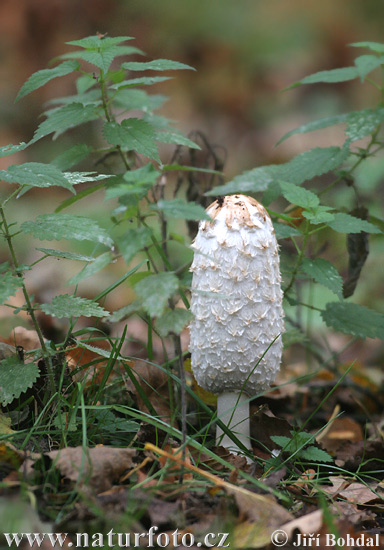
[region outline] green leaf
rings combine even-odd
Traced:
[[[69,285],[76,285],[85,279],[93,275],[101,270],[111,263],[114,259],[113,255],[109,252],[105,252],[97,257],[98,258],[93,258],[93,261],[87,265],[77,274],[71,278],[68,282]]]
[[[332,463],[333,459],[327,452],[314,446],[310,446],[306,448],[301,450],[299,454],[300,458],[313,462],[317,462]]]
[[[43,248],[36,248],[36,250],[43,252],[45,255],[54,257],[67,259],[79,261],[91,262],[95,261],[95,257],[87,256],[70,252],[58,250]]]
[[[163,71],[185,69],[191,70],[195,70],[194,68],[186,64],[175,61],[164,59],[160,59],[147,62],[127,62],[122,64],[122,68],[127,70],[134,71],[144,71],[148,70]]]
[[[317,207],[320,201],[317,195],[310,191],[302,187],[300,187],[291,183],[287,182],[280,181],[279,184],[281,188],[283,195],[287,201],[296,205],[307,209]]]
[[[327,326],[332,328],[337,331],[363,338],[379,338],[384,340],[384,316],[378,312],[357,304],[346,302],[331,302],[326,305],[326,309],[322,311],[321,315]]]
[[[333,220],[327,223],[334,230],[341,233],[359,233],[363,231],[369,233],[381,233],[381,230],[376,226],[370,223],[365,220],[360,219],[345,213],[336,213]]]
[[[324,118],[313,121],[303,125],[299,127],[284,134],[282,138],[276,143],[276,146],[280,144],[291,136],[297,134],[302,134],[326,128],[340,123],[345,122],[349,114],[347,113]]]
[[[126,231],[122,236],[116,239],[119,249],[126,263],[129,264],[129,263],[137,253],[145,247],[150,244],[152,232],[151,228],[145,227],[140,227],[138,228],[131,228]]]
[[[384,53],[384,44],[375,42],[365,41],[361,41],[363,42],[358,42],[349,44],[350,46],[355,47],[360,47],[369,49],[378,53]]]
[[[352,66],[350,67],[345,67],[329,70],[324,70],[308,76],[304,78],[290,86],[290,88],[305,84],[324,83],[335,83],[348,81],[353,80],[359,77],[359,72],[357,68]]]
[[[129,317],[140,310],[141,308],[141,303],[139,300],[135,300],[130,304],[119,309],[112,313],[108,320],[113,323],[114,322],[119,322]]]
[[[312,211],[304,210],[301,214],[313,224],[322,224],[331,222],[336,217],[330,211],[334,209],[325,205],[320,205],[310,210]]]
[[[111,37],[100,35],[93,35],[91,36],[82,38],[82,39],[66,42],[66,44],[92,50],[93,49],[97,50],[99,49],[105,49],[112,46],[128,41],[133,40],[133,37],[125,36]]]
[[[273,178],[277,165],[272,165],[268,166],[258,167],[243,173],[224,185],[215,187],[206,193],[204,194],[207,196],[212,196],[225,195],[235,193],[241,193],[265,191],[273,180]]]
[[[8,299],[10,297],[15,295],[17,291],[21,286],[23,281],[20,277],[13,275],[10,270],[10,266],[8,262],[0,264],[0,304],[4,304]]]
[[[33,141],[36,141],[54,132],[53,139],[55,139],[66,131],[99,118],[97,107],[93,104],[88,105],[84,105],[80,103],[72,103],[52,110],[45,113],[47,115],[47,119],[40,124],[34,135]]]
[[[358,57],[354,61],[355,65],[357,69],[362,82],[364,81],[365,76],[378,67],[384,63],[384,57],[378,57],[374,55],[363,55]]]
[[[336,169],[350,154],[348,147],[344,146],[343,148],[336,147],[320,148],[315,148],[300,154],[295,157],[290,161],[284,164],[259,167],[244,173],[225,185],[216,187],[205,194],[208,196],[224,195],[233,193],[254,192],[265,191],[274,182],[279,180],[288,181],[297,185],[311,179]]]
[[[367,109],[351,113],[347,116],[347,123],[346,134],[350,139],[351,141],[355,141],[371,134],[384,120],[384,108],[382,107],[375,109]]]
[[[144,112],[147,117],[155,110],[161,107],[167,99],[167,97],[159,94],[154,95],[150,95],[145,91],[140,89],[133,88],[129,89],[123,89],[117,92],[114,101],[117,106],[129,110],[140,110]],[[149,123],[153,127],[157,125],[153,123],[153,120],[146,120],[143,118],[144,121]],[[168,127],[168,119],[166,125]]]
[[[143,167],[133,170],[128,171],[121,177],[117,177],[108,182],[108,186],[106,190],[106,199],[116,198],[126,196],[130,196],[138,200],[144,197],[152,186],[156,184],[157,178],[162,174],[158,171],[157,171],[151,163],[147,163]]]
[[[286,224],[277,222],[273,222],[274,230],[275,228],[276,238],[279,239],[283,239],[298,236],[302,236],[302,233],[295,227],[290,226]]]
[[[61,171],[53,165],[34,162],[30,162],[22,164],[9,166],[7,170],[0,170],[0,179],[5,181],[22,185],[26,185],[29,187],[36,187],[45,188],[53,186],[58,186],[63,187],[75,194],[75,191],[72,185]]]
[[[21,142],[20,144],[15,145],[11,144],[4,146],[0,147],[0,158],[11,155],[15,153],[23,150],[27,148],[30,144],[30,143]]]
[[[109,312],[104,309],[96,303],[94,301],[76,296],[66,294],[64,295],[55,296],[50,304],[46,303],[41,305],[41,309],[44,313],[58,318],[80,317],[82,316],[87,317],[102,317],[109,316]]]
[[[210,216],[206,212],[202,206],[192,202],[186,202],[181,199],[176,199],[172,200],[159,200],[156,205],[151,206],[151,209],[156,210],[161,210],[166,217],[187,220],[211,220]]]
[[[125,119],[121,124],[114,122],[107,122],[103,128],[103,134],[108,143],[116,146],[120,146],[126,149],[135,151],[139,154],[141,154],[160,163],[157,147],[155,141],[155,135],[153,127],[148,123],[142,120],[134,118]]]
[[[24,363],[16,356],[10,356],[0,362],[0,403],[4,406],[6,406],[14,400],[20,397],[27,389],[32,387],[40,375],[39,369],[35,363]]]
[[[313,259],[308,258],[304,258],[302,265],[302,270],[316,282],[328,288],[338,296],[340,300],[343,298],[343,281],[336,268],[327,260],[320,258]]]
[[[29,221],[25,222],[20,226],[23,233],[31,234],[36,238],[43,240],[49,240],[72,239],[81,241],[84,240],[103,244],[109,247],[113,247],[113,242],[106,231],[99,226],[95,221],[85,217],[59,213],[41,215],[34,221]]]
[[[71,52],[60,57],[63,58],[76,58],[81,59],[96,66],[106,73],[115,57],[123,55],[128,55],[134,53],[142,53],[141,50],[131,46],[118,46],[122,43],[133,38],[129,37],[101,37],[95,36],[80,40],[68,42],[67,44],[84,48],[84,51]]]
[[[130,87],[143,86],[148,86],[164,82],[165,81],[170,80],[174,77],[163,76],[159,77],[157,76],[155,77],[144,77],[124,80],[116,84],[110,86],[110,89],[119,90],[125,89]]]
[[[163,312],[168,303],[168,299],[175,293],[179,284],[178,279],[172,272],[165,272],[157,274],[151,275],[138,282],[134,287],[135,292],[142,303],[143,307],[150,316],[159,317]]]
[[[66,61],[51,69],[44,69],[36,72],[29,77],[20,90],[16,98],[16,101],[20,100],[23,97],[41,87],[53,79],[62,76],[64,76],[71,73],[79,68],[79,63],[75,61]]]
[[[193,319],[193,314],[189,311],[184,309],[178,308],[174,308],[176,309],[168,311],[156,319],[156,328],[159,333],[161,337],[165,338],[171,333],[179,335],[189,322]]]
[[[53,160],[52,163],[55,166],[60,170],[67,170],[71,168],[79,163],[89,156],[89,154],[93,151],[92,147],[85,144],[79,144],[71,147],[65,151]]]
[[[131,432],[136,433],[141,425],[134,421],[130,420],[117,416],[111,411],[107,409],[95,409],[91,411],[92,423],[93,426],[94,422],[94,418],[97,423],[97,430],[113,434],[120,431],[125,432]]]
[[[155,137],[156,141],[159,141],[163,143],[174,144],[185,146],[194,149],[201,150],[200,146],[182,134],[178,132],[173,130],[174,131],[162,131],[156,132]]]

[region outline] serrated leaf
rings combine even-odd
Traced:
[[[39,126],[35,132],[33,140],[36,141],[54,132],[53,139],[55,139],[66,131],[99,118],[97,107],[93,104],[88,105],[84,105],[81,103],[72,103],[52,110],[45,113],[47,117]]]
[[[384,340],[384,316],[378,312],[357,304],[346,302],[331,302],[326,305],[326,309],[322,311],[321,315],[327,326],[331,327],[337,331],[363,338],[379,338]]]
[[[365,76],[378,67],[384,63],[384,57],[378,57],[374,55],[368,55],[364,55],[357,57],[354,61],[356,67],[362,82],[364,80]]]
[[[86,49],[97,49],[99,48],[104,49],[133,39],[133,37],[125,36],[111,37],[99,35],[94,35],[76,40],[66,42],[66,44],[75,46],[80,47]]]
[[[375,42],[367,41],[361,41],[363,42],[358,42],[349,44],[349,46],[356,47],[361,47],[369,49],[378,53],[384,53],[384,44]]]
[[[41,309],[44,313],[59,318],[68,317],[79,317],[83,316],[88,317],[104,317],[109,316],[109,312],[104,309],[92,300],[76,296],[66,294],[64,295],[55,296],[50,304],[46,303],[40,305]]]
[[[29,162],[22,164],[9,166],[7,170],[0,170],[0,179],[5,181],[22,185],[26,185],[29,187],[36,187],[45,188],[53,186],[58,186],[63,187],[75,194],[75,191],[72,185],[61,171],[53,165],[34,162]]]
[[[156,320],[156,328],[159,333],[161,337],[165,338],[171,333],[179,335],[189,322],[193,319],[193,314],[189,311],[184,309],[178,308],[173,309],[175,310],[167,311]]]
[[[292,237],[296,236],[300,236],[303,234],[295,227],[289,226],[289,225],[277,222],[273,222],[273,225],[275,230],[276,238],[279,239],[283,239]]]
[[[0,265],[0,304],[4,304],[8,298],[15,295],[18,289],[22,286],[23,280],[19,277],[12,274],[9,263],[5,262]]]
[[[125,432],[137,432],[140,426],[140,424],[134,421],[123,418],[115,415],[112,411],[106,409],[96,410],[93,410],[91,415],[97,422],[97,429],[106,432],[113,434],[120,431]]]
[[[274,178],[275,170],[278,165],[272,165],[268,166],[258,167],[243,173],[224,185],[215,187],[204,194],[207,196],[212,196],[225,195],[235,193],[241,193],[265,191],[272,182]]]
[[[68,182],[70,182],[73,186],[81,183],[94,182],[106,179],[113,177],[112,175],[102,174],[98,174],[95,172],[65,172],[64,175]]]
[[[348,113],[342,114],[324,118],[313,121],[303,125],[284,134],[282,138],[276,143],[276,147],[277,146],[287,139],[293,135],[306,133],[329,127],[340,123],[345,122],[349,114]]]
[[[134,197],[137,199],[144,197],[152,186],[156,184],[157,178],[162,174],[155,169],[151,163],[147,163],[143,167],[133,170],[128,171],[121,177],[115,178],[108,182],[108,186],[106,189],[106,199],[109,199],[121,197],[125,195]]]
[[[380,229],[376,226],[370,223],[365,220],[360,219],[345,213],[336,213],[333,220],[328,223],[329,227],[340,233],[359,233],[362,231],[369,233],[381,233]]]
[[[71,168],[89,156],[93,149],[89,146],[85,144],[79,144],[71,147],[65,151],[53,160],[52,163],[55,166],[60,170],[67,170]]]
[[[317,207],[320,201],[317,195],[310,191],[304,188],[285,181],[280,181],[279,184],[283,195],[287,201],[296,205],[307,209]]]
[[[302,270],[316,282],[328,288],[333,292],[342,300],[343,295],[343,281],[336,268],[328,261],[322,258],[311,259],[309,258],[304,258],[302,265]]]
[[[79,63],[75,61],[66,61],[51,69],[46,69],[40,70],[31,75],[21,88],[16,98],[16,101],[20,100],[23,97],[41,87],[47,83],[51,80],[58,77],[64,76],[73,72],[79,68]]]
[[[156,132],[155,137],[156,135],[156,141],[159,141],[163,143],[174,144],[185,146],[194,149],[201,150],[200,146],[182,134],[178,132],[173,130],[174,131],[162,131]]]
[[[113,256],[110,252],[106,252],[96,257],[98,258],[93,258],[93,261],[87,265],[77,274],[71,278],[68,282],[69,285],[76,285],[85,279],[93,275],[103,269],[113,261]]]
[[[279,180],[288,181],[297,185],[311,179],[336,169],[350,154],[349,150],[346,146],[342,148],[337,147],[315,148],[300,154],[295,157],[290,161],[284,164],[259,167],[244,173],[225,185],[216,187],[206,193],[207,196],[216,195],[224,195],[233,193],[254,192],[264,191],[271,186],[271,184]]]
[[[359,77],[359,73],[357,67],[345,67],[329,70],[324,70],[308,76],[304,78],[290,86],[290,88],[305,84],[324,83],[335,83],[348,81],[353,80]]]
[[[206,212],[202,206],[193,202],[186,202],[181,199],[175,199],[173,200],[159,200],[156,205],[151,206],[151,210],[161,210],[166,217],[187,220],[211,220],[210,216]]]
[[[58,240],[63,239],[86,240],[103,244],[109,247],[113,247],[113,242],[106,231],[99,226],[95,221],[85,217],[59,213],[41,215],[34,221],[29,221],[25,222],[20,226],[23,233],[31,234],[36,238],[43,240]]]
[[[60,57],[63,58],[72,58],[81,59],[96,66],[106,73],[115,57],[123,55],[128,55],[134,53],[143,53],[135,47],[127,46],[120,46],[121,43],[131,39],[131,37],[101,37],[95,36],[80,40],[68,42],[67,44],[84,48],[84,50],[82,51],[71,52]]]
[[[128,110],[142,110],[145,114],[144,121],[148,123],[153,127],[157,125],[153,121],[145,118],[155,110],[161,107],[169,99],[165,96],[160,94],[150,95],[145,91],[137,88],[132,88],[130,89],[123,89],[117,92],[114,101],[117,106],[122,107]],[[167,120],[166,126],[168,126],[169,121]]]
[[[0,147],[0,158],[14,154],[27,148],[30,144],[30,143],[21,142],[21,143],[16,145],[10,144]]]
[[[119,90],[125,89],[130,87],[143,86],[149,86],[155,84],[161,83],[168,80],[170,80],[174,77],[162,76],[158,76],[154,77],[145,77],[129,79],[123,81],[116,84],[110,86],[110,89]]]
[[[320,205],[311,210],[312,211],[304,210],[301,214],[313,224],[321,224],[328,223],[334,219],[334,214],[330,212],[333,208],[324,205]]]
[[[153,127],[148,123],[142,120],[134,118],[125,119],[121,124],[114,122],[107,122],[103,128],[103,134],[108,143],[116,146],[120,146],[129,150],[133,150],[143,155],[160,163],[157,147],[155,141],[155,135]]]
[[[195,70],[194,68],[186,64],[175,61],[164,59],[158,59],[153,61],[145,62],[127,62],[122,64],[122,68],[127,70],[134,71],[144,71],[148,70],[163,71],[184,69],[191,70]]]
[[[139,227],[137,228],[131,228],[126,231],[122,236],[116,239],[117,244],[126,263],[129,264],[129,263],[135,255],[137,253],[150,243],[151,239],[152,231],[149,227]]]
[[[327,452],[314,446],[309,446],[299,452],[300,458],[313,462],[317,462],[332,463],[333,459]]]
[[[138,297],[141,301],[143,307],[150,316],[159,317],[163,312],[168,303],[168,299],[175,293],[179,286],[178,278],[173,273],[167,272],[151,275],[143,279],[136,284],[135,283],[134,289]]]
[[[384,108],[381,107],[376,109],[367,109],[351,113],[347,116],[347,122],[346,135],[351,141],[355,141],[371,134],[384,120]]]
[[[78,426],[76,420],[76,414],[72,414],[71,412],[62,412],[53,418],[53,425],[60,430],[64,428],[66,432],[77,432]]]
[[[95,259],[94,257],[88,256],[83,255],[65,251],[51,249],[43,248],[36,248],[36,250],[40,251],[49,256],[79,261],[93,262]]]
[[[0,402],[4,407],[22,395],[27,389],[32,387],[40,375],[39,369],[35,363],[22,363],[17,356],[9,356],[0,362]]]
[[[109,322],[119,322],[127,318],[137,312],[141,309],[141,303],[139,300],[135,300],[130,304],[119,309],[112,313],[110,317],[108,319]]]

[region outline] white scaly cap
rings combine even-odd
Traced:
[[[191,307],[194,318],[190,326],[190,345],[192,369],[198,384],[208,391],[217,394],[241,392],[251,396],[268,388],[275,378],[280,366],[282,350],[282,340],[281,335],[284,331],[281,282],[278,246],[271,220],[264,207],[253,198],[242,195],[234,195],[218,199],[207,208],[207,213],[213,220],[200,222],[199,230],[193,245],[195,252],[191,269],[193,273]]]

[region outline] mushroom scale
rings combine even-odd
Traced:
[[[280,366],[282,350],[282,335],[284,328],[278,246],[271,220],[264,207],[253,198],[242,195],[232,195],[217,200],[206,209],[212,221],[201,221],[193,247],[195,251],[191,269],[193,273],[191,307],[194,318],[190,326],[190,345],[192,369],[198,384],[212,393],[219,394],[226,392],[244,392],[249,395],[254,395],[268,388],[275,378]]]

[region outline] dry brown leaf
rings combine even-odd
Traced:
[[[330,428],[325,436],[321,438],[321,442],[324,448],[329,452],[337,452],[338,449],[347,442],[355,442],[363,440],[364,437],[362,429],[360,425],[352,419],[348,417],[344,417],[342,418],[335,418],[332,422]]]
[[[53,461],[54,465],[64,477],[78,484],[81,489],[86,491],[91,490],[97,494],[109,490],[125,471],[132,467],[132,458],[136,455],[136,450],[127,448],[118,448],[99,446],[87,449],[85,453],[83,447],[79,446],[77,447],[70,447],[57,451],[52,451],[46,454]]]
[[[368,510],[362,510],[357,508],[357,506],[349,502],[341,501],[335,501],[330,507],[330,511],[334,516],[348,520],[351,524],[357,525],[365,521],[373,521],[376,516],[377,515]]]
[[[218,488],[224,489],[228,494],[234,497],[240,513],[245,520],[234,529],[234,538],[237,548],[261,548],[270,542],[270,536],[275,529],[292,518],[291,514],[284,508],[276,502],[275,498],[271,495],[262,495],[254,493],[242,487],[231,484],[216,476],[197,467],[187,463],[159,448],[154,445],[147,443],[144,448],[153,452],[163,457],[170,459],[186,469],[196,473],[208,479]]]
[[[352,503],[360,505],[368,503],[379,499],[379,497],[368,487],[361,483],[355,482],[352,483],[346,488],[340,491],[339,490],[339,495],[347,500]]]
[[[315,511],[281,525],[280,529],[286,533],[291,540],[294,531],[298,529],[302,534],[307,534],[314,533],[318,532],[321,528],[323,521],[323,514],[321,510],[317,510]]]

